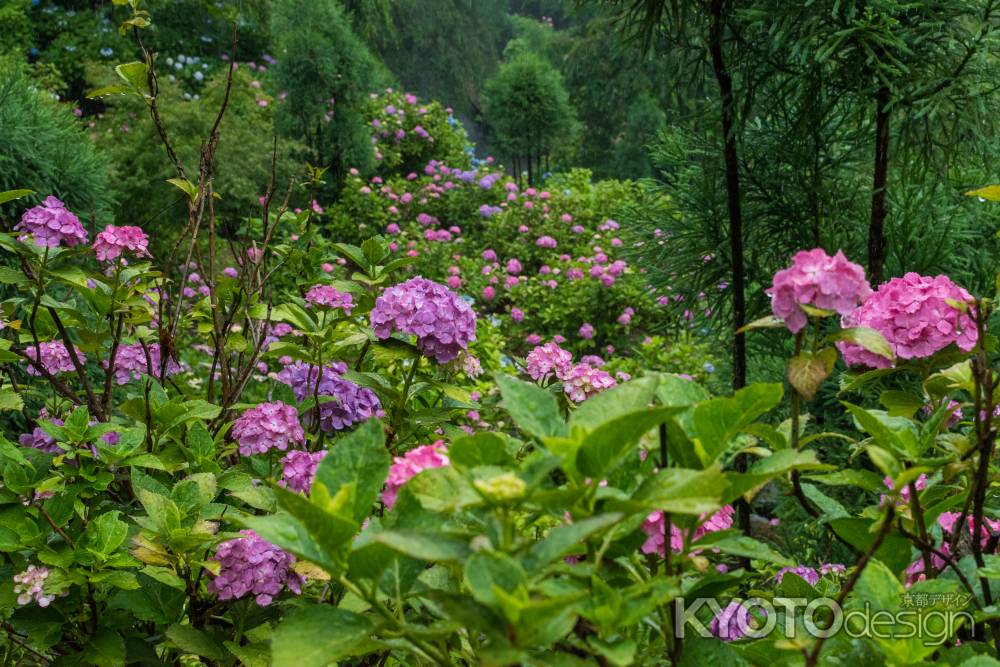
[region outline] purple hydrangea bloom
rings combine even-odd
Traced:
[[[41,365],[44,370],[53,375],[64,372],[71,372],[75,370],[67,348],[62,341],[50,341],[40,343],[38,347]],[[36,348],[33,343],[26,346],[24,352],[31,360],[28,364],[27,370],[28,374],[38,376],[42,374],[35,368],[36,354]],[[82,351],[74,346],[77,357],[81,364],[86,364],[86,359]]]
[[[36,426],[30,433],[21,434],[18,439],[21,446],[34,448],[48,454],[60,454],[64,451],[56,444],[56,440],[47,434],[40,426]],[[64,422],[59,419],[51,419],[50,422],[57,426],[62,426]]]
[[[295,408],[280,401],[269,403],[263,403],[245,411],[235,422],[232,431],[233,437],[238,441],[240,454],[246,456],[267,452],[269,449],[287,450],[290,443],[304,443],[305,436]]]
[[[265,540],[250,530],[242,530],[242,537],[220,543],[213,558],[220,565],[219,572],[208,584],[209,591],[217,594],[220,600],[239,599],[248,594],[253,594],[258,605],[267,607],[285,587],[298,594],[306,580],[292,569],[296,558]]]
[[[278,484],[295,492],[304,493],[309,492],[319,464],[326,454],[326,449],[313,453],[301,450],[293,450],[284,456],[282,460],[282,477]]]
[[[302,402],[314,395],[334,397],[336,400],[321,403],[319,407],[320,427],[325,431],[342,430],[376,415],[381,408],[380,401],[375,393],[342,377],[347,368],[345,364],[338,362],[324,368],[321,377],[316,366],[298,361],[285,367],[278,375],[278,380],[290,386],[298,401]],[[317,375],[319,380],[317,387]]]
[[[93,246],[98,261],[108,261],[116,259],[127,251],[138,257],[149,257],[148,246],[148,236],[139,226],[123,226],[107,225],[104,231],[98,233]]]
[[[795,567],[786,567],[782,568],[776,573],[774,578],[776,583],[780,584],[785,574],[789,573],[793,573],[797,575],[809,584],[814,585],[819,581],[820,575],[815,569],[804,565],[800,565]]]
[[[475,339],[476,317],[471,306],[446,287],[418,276],[388,289],[379,296],[371,313],[371,324],[378,338],[388,338],[394,330],[416,336],[418,348],[426,355],[442,363],[450,362]]]
[[[756,629],[756,619],[750,614],[749,609],[742,604],[734,600],[712,619],[709,626],[709,631],[716,637],[725,641],[733,641],[743,638]]]
[[[131,381],[140,379],[144,373],[158,378],[161,362],[161,351],[158,343],[148,344],[149,360],[152,364],[152,369],[147,364],[146,352],[141,343],[120,345],[116,353],[114,374],[116,383],[121,386]],[[180,372],[181,368],[173,359],[168,359],[166,371],[168,375]],[[107,361],[102,363],[107,367]]]
[[[353,298],[351,294],[340,291],[329,285],[319,284],[310,288],[305,295],[305,300],[308,304],[312,304],[341,309],[349,316],[353,307]]]
[[[36,206],[24,212],[19,223],[13,229],[22,232],[18,239],[24,243],[30,236],[38,247],[56,247],[62,244],[69,246],[86,243],[88,234],[75,214],[66,209],[65,204],[54,196],[48,196],[42,205]]]

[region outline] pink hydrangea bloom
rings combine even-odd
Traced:
[[[524,312],[520,309],[516,307],[513,307],[510,314],[513,321],[518,322],[523,321],[524,317]]]
[[[235,422],[232,431],[232,437],[238,441],[240,454],[247,457],[266,452],[271,449],[287,450],[290,444],[305,442],[305,433],[300,423],[297,411],[294,407],[279,401],[268,403],[262,403],[245,411]]]
[[[965,351],[972,350],[979,338],[971,314],[955,307],[950,302],[973,303],[972,296],[945,276],[928,277],[913,273],[908,273],[901,278],[897,277],[882,285],[861,306],[841,319],[844,327],[868,327],[881,332],[890,345],[896,357],[904,360],[927,357],[953,343]],[[891,361],[852,343],[838,342],[838,347],[849,365],[863,365],[875,368],[890,367]]]
[[[580,337],[589,340],[593,338],[595,330],[593,326],[589,323],[584,323],[579,329],[578,333]]]
[[[328,452],[324,450],[312,453],[302,450],[292,450],[282,458],[282,477],[278,484],[295,492],[304,493],[309,492],[319,464]]]
[[[148,344],[149,361],[152,365],[152,369],[147,362],[146,352],[141,343],[121,344],[116,352],[114,373],[116,383],[121,386],[131,381],[140,379],[143,374],[159,377],[161,362],[161,352],[159,343]],[[166,370],[168,375],[180,372],[181,368],[173,359],[168,359]],[[105,360],[103,364],[106,369],[108,361]]]
[[[330,285],[318,284],[311,287],[307,292],[305,296],[305,301],[309,304],[320,305],[335,309],[341,309],[349,316],[353,307],[353,298],[350,293],[342,292]]]
[[[475,339],[476,317],[471,306],[446,287],[418,276],[405,282],[386,289],[377,299],[371,314],[371,324],[378,338],[388,338],[394,330],[416,336],[418,348],[426,355],[435,359],[440,363],[451,361]]]
[[[770,292],[773,313],[784,321],[790,331],[798,332],[806,325],[808,318],[801,305],[806,305],[847,315],[871,294],[871,289],[867,281],[862,267],[847,260],[840,250],[831,258],[821,247],[808,251],[799,251],[793,258],[792,266],[775,274]]]
[[[526,357],[526,371],[533,380],[540,381],[551,373],[561,380],[567,379],[573,367],[572,360],[572,354],[553,342],[535,347]]]
[[[776,573],[774,578],[776,583],[780,584],[785,574],[792,573],[797,575],[811,585],[815,585],[820,580],[820,573],[813,568],[804,565],[800,565],[795,567],[786,567],[782,568]]]
[[[49,570],[43,566],[29,565],[25,571],[13,576],[14,587],[13,592],[19,605],[27,605],[33,600],[41,607],[47,607],[54,601],[55,595],[44,593],[44,585],[49,575]]]
[[[648,515],[642,526],[643,531],[648,535],[647,539],[642,548],[642,552],[647,554],[658,553],[661,557],[665,556],[663,514],[659,511],[654,511]],[[703,514],[702,522],[695,530],[688,541],[694,541],[708,533],[726,530],[732,527],[735,511],[731,505],[726,505],[706,519]],[[671,525],[671,549],[678,554],[683,550],[684,542],[684,533],[675,525]]]
[[[585,363],[580,363],[568,371],[564,380],[564,390],[571,400],[578,403],[617,384],[614,378],[606,372],[598,368],[593,367]]]
[[[395,504],[399,489],[410,479],[425,469],[442,467],[450,464],[446,447],[441,439],[432,444],[420,446],[408,452],[403,456],[394,457],[394,462],[390,468],[386,482],[386,487],[382,495],[382,499],[387,508],[391,509]]]
[[[553,237],[547,235],[543,235],[536,240],[536,245],[539,247],[552,249],[557,247],[558,243]]]
[[[511,258],[513,259],[509,259],[506,265],[506,270],[508,274],[514,275],[519,274],[522,270],[522,266],[519,260],[515,258]]]
[[[149,257],[148,246],[148,236],[139,226],[123,226],[107,225],[103,231],[97,234],[93,247],[96,257],[100,261],[110,261],[116,259],[127,251],[136,257]]]
[[[62,244],[70,246],[86,243],[88,234],[77,217],[65,207],[64,203],[54,196],[48,196],[41,205],[36,206],[24,212],[19,222],[13,229],[20,232],[19,240],[25,242],[30,236],[38,247],[56,247]]]
[[[219,562],[219,573],[208,582],[208,590],[218,595],[220,600],[239,599],[248,594],[254,595],[257,605],[268,606],[285,587],[297,594],[301,592],[301,587],[305,582],[304,578],[293,570],[295,557],[263,539],[251,530],[242,530],[241,537],[220,543],[212,560]]]
[[[38,347],[41,366],[44,370],[53,375],[64,372],[71,372],[75,369],[67,349],[62,341],[41,342]],[[28,364],[27,371],[29,375],[41,376],[41,373],[35,368],[36,354],[36,348],[33,342],[25,346],[24,353],[31,360]],[[86,364],[86,357],[78,347],[74,346],[76,355],[81,364]]]

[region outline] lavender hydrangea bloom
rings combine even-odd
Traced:
[[[213,558],[220,565],[219,572],[208,584],[209,591],[217,594],[220,600],[239,599],[248,594],[254,595],[257,605],[268,606],[285,587],[299,595],[306,580],[292,569],[296,558],[265,540],[250,530],[242,530],[242,537],[220,543]]]
[[[75,370],[67,349],[62,341],[49,341],[40,343],[37,350],[40,354],[40,362],[42,369],[53,375],[64,372],[71,372]],[[36,354],[36,348],[34,344],[30,344],[25,347],[24,353],[32,360],[28,363],[27,371],[29,375],[39,376],[42,374],[35,368]],[[77,358],[83,365],[87,362],[83,352],[74,346]]]
[[[743,638],[756,629],[756,621],[746,606],[734,600],[712,619],[709,626],[709,630],[714,636],[727,642]]]
[[[38,247],[56,247],[62,244],[73,246],[87,242],[87,233],[76,215],[66,209],[65,204],[53,195],[45,199],[43,204],[25,211],[14,230],[22,232],[18,239],[24,243],[30,236]]]
[[[114,374],[116,383],[121,386],[131,381],[140,379],[143,374],[158,377],[161,364],[161,353],[159,343],[148,344],[149,360],[152,364],[152,369],[147,363],[146,353],[141,343],[120,345],[116,353]],[[166,371],[168,375],[180,372],[181,368],[173,359],[168,359]],[[107,360],[102,364],[107,367]]]
[[[290,443],[304,443],[305,435],[299,421],[297,409],[280,401],[270,403],[262,403],[246,411],[235,421],[232,431],[233,437],[238,441],[240,454],[246,456],[267,452],[269,449],[287,450]]]
[[[336,401],[328,401],[320,404],[319,409],[320,426],[325,431],[342,430],[373,416],[381,409],[380,401],[375,393],[342,377],[347,369],[346,364],[336,362],[324,368],[321,377],[316,366],[299,361],[285,367],[277,376],[278,380],[290,386],[298,401],[302,402],[314,395],[335,397]],[[319,380],[317,387],[317,375]]]
[[[780,584],[785,574],[792,573],[797,575],[812,586],[816,584],[819,580],[821,575],[813,568],[805,565],[801,565],[794,567],[786,567],[782,568],[776,573],[774,578],[776,583]]]
[[[426,355],[435,359],[441,364],[451,361],[475,339],[476,317],[471,306],[446,287],[418,276],[388,289],[379,296],[371,313],[371,324],[378,338],[388,338],[394,330],[416,336],[418,348]]]
[[[60,454],[64,451],[56,444],[56,440],[47,434],[41,426],[37,426],[29,433],[20,434],[18,441],[21,446],[34,448],[48,454]],[[58,418],[50,420],[53,425],[62,426],[64,422]]]
[[[279,485],[299,493],[305,493],[309,492],[319,464],[328,452],[324,450],[313,453],[301,450],[294,450],[283,456],[282,463],[283,467],[281,479]]]
[[[137,257],[150,257],[148,250],[148,235],[138,226],[123,226],[107,225],[104,231],[98,233],[93,246],[98,261],[108,261],[116,259],[127,251]]]

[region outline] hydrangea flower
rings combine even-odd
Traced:
[[[39,205],[25,211],[14,230],[22,232],[18,239],[24,243],[30,236],[38,247],[56,247],[62,244],[70,246],[86,243],[88,234],[75,214],[66,209],[65,204],[54,196],[49,196]]]
[[[37,449],[45,453],[54,455],[63,453],[63,450],[56,444],[56,440],[45,432],[41,426],[37,426],[29,433],[20,434],[18,441],[21,446]],[[48,421],[57,426],[62,426],[64,422],[61,419],[55,418]]]
[[[868,327],[879,331],[888,342],[897,358],[910,359],[927,357],[953,343],[966,352],[972,350],[979,338],[972,316],[951,304],[957,302],[972,304],[972,296],[945,276],[929,277],[910,272],[901,278],[897,277],[882,285],[860,306],[841,320],[844,327]],[[839,341],[837,345],[849,365],[862,365],[875,368],[890,367],[890,360],[870,352],[858,345]]]
[[[432,444],[420,446],[408,452],[403,456],[394,457],[392,466],[390,468],[382,496],[383,503],[390,509],[394,506],[400,488],[410,479],[425,469],[442,467],[450,464],[446,447],[441,439]]]
[[[13,592],[17,597],[17,604],[24,606],[33,600],[41,607],[47,607],[55,598],[54,594],[44,594],[44,585],[50,573],[46,567],[42,566],[29,565],[25,571],[13,576],[14,588]]]
[[[596,394],[617,384],[614,378],[608,372],[581,362],[568,371],[564,380],[564,391],[572,401],[579,403]]]
[[[296,558],[260,537],[251,530],[241,530],[242,537],[220,543],[212,559],[219,563],[219,573],[208,582],[209,591],[218,595],[220,600],[233,600],[252,594],[259,606],[268,606],[285,587],[298,595],[306,579],[292,570]]]
[[[121,386],[131,381],[140,379],[143,374],[158,377],[162,360],[160,347],[158,343],[148,344],[149,360],[152,364],[152,369],[147,363],[146,353],[141,343],[121,344],[116,352],[114,373],[116,383]],[[180,372],[181,368],[173,359],[168,359],[166,370],[168,375]],[[102,363],[107,368],[107,360]]]
[[[780,584],[785,574],[789,573],[793,573],[797,575],[813,587],[820,579],[820,574],[813,568],[803,565],[799,565],[795,567],[786,567],[782,568],[776,573],[774,578],[776,583]]]
[[[556,248],[558,244],[555,238],[547,235],[543,235],[536,240],[536,245],[539,247],[551,249]]]
[[[53,375],[64,372],[71,372],[75,370],[73,363],[65,344],[61,341],[48,341],[39,344],[37,352],[40,352],[40,360],[41,368]],[[32,343],[27,345],[24,350],[25,355],[31,360],[28,364],[27,371],[29,375],[39,376],[42,374],[35,368],[36,356],[36,346]],[[81,364],[86,364],[86,358],[80,349],[74,346],[74,350]]]
[[[312,304],[324,306],[336,309],[342,309],[346,315],[350,315],[353,307],[353,298],[350,293],[342,292],[329,285],[319,284],[311,287],[307,292],[305,296],[305,300],[308,304]]]
[[[346,365],[338,362],[324,368],[321,376],[316,366],[297,361],[284,367],[277,375],[277,379],[291,387],[297,400],[302,402],[314,395],[333,397],[337,400],[321,403],[319,407],[320,427],[326,431],[341,430],[376,415],[381,408],[380,401],[375,393],[342,377],[347,369]]]
[[[292,450],[282,458],[282,477],[278,484],[295,492],[304,493],[309,492],[319,464],[327,454],[326,450],[311,453],[303,450]]]
[[[446,287],[418,276],[407,281],[389,288],[378,297],[371,313],[371,323],[375,333],[380,339],[388,338],[394,330],[416,336],[418,348],[426,355],[435,359],[442,364],[452,360],[475,339],[476,317],[471,306]]]
[[[641,548],[644,554],[658,553],[661,557],[665,556],[664,527],[664,520],[663,513],[657,510],[648,515],[642,526],[643,531],[647,534],[647,539]],[[706,519],[703,514],[701,524],[696,528],[691,536],[689,541],[694,541],[708,533],[726,530],[732,527],[735,511],[731,505],[726,505]],[[680,553],[684,547],[684,534],[677,525],[672,524],[670,540],[672,552]]]
[[[287,450],[291,443],[304,443],[305,435],[295,408],[280,401],[262,403],[245,411],[235,422],[232,431],[233,437],[238,441],[240,454],[247,457],[256,454],[264,453],[271,449]]]
[[[733,600],[718,614],[713,618],[709,625],[709,630],[713,636],[728,642],[743,638],[757,628],[756,620],[750,613],[749,609],[740,602]]]
[[[800,251],[794,255],[792,267],[776,272],[770,292],[773,314],[782,319],[790,331],[797,333],[807,324],[808,316],[801,306],[805,305],[836,312],[843,316],[851,312],[872,293],[862,267],[847,260],[840,250],[831,258],[821,247],[808,251]]]
[[[555,343],[546,343],[531,350],[526,359],[526,371],[533,380],[540,381],[551,373],[561,380],[567,379],[573,367],[572,354]]]
[[[148,236],[139,226],[123,226],[107,225],[103,232],[98,233],[93,246],[98,261],[110,261],[116,259],[127,251],[137,257],[150,257],[148,250]]]
[[[593,338],[595,331],[593,325],[586,323],[582,324],[578,331],[579,337],[589,340]]]

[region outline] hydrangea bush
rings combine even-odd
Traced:
[[[857,264],[818,248],[797,254],[771,287],[774,314],[750,326],[787,328],[792,335],[786,382],[759,383],[716,397],[705,390],[702,348],[683,338],[684,358],[658,357],[661,340],[632,329],[655,314],[637,297],[647,295],[639,270],[616,255],[617,222],[547,190],[530,192],[497,171],[475,171],[467,187],[503,195],[481,203],[456,198],[447,223],[478,225],[489,244],[469,250],[428,203],[452,176],[439,161],[413,180],[429,201],[390,231],[383,214],[356,213],[380,233],[364,239],[340,237],[314,206],[296,212],[269,186],[235,233],[214,214],[211,169],[191,170],[178,161],[175,184],[188,201],[183,235],[153,246],[142,227],[111,227],[88,234],[73,211],[51,196],[0,234],[6,300],[0,303],[0,379],[0,519],[2,647],[11,664],[405,665],[758,664],[988,664],[1000,636],[993,580],[1000,579],[1000,510],[993,486],[995,387],[989,299],[976,299],[945,277],[908,275],[871,290]],[[902,635],[811,634],[802,607],[765,612],[751,598],[830,598],[843,607],[891,613],[907,609],[907,597],[932,601],[911,611],[922,621],[947,608],[967,613],[931,642]],[[533,301],[508,297],[565,280],[637,296],[578,313],[541,335],[546,316]],[[808,402],[838,379],[844,425],[810,422]],[[121,67],[124,94],[147,94],[153,58]],[[803,551],[779,531],[784,518],[798,512],[819,546]],[[419,259],[434,243],[448,245],[443,274],[431,274]],[[682,606],[701,597],[717,602],[686,615]],[[425,142],[407,117],[380,107]],[[666,358],[678,373],[650,369]],[[591,238],[572,243],[577,223]],[[435,236],[420,246],[418,228]]]

